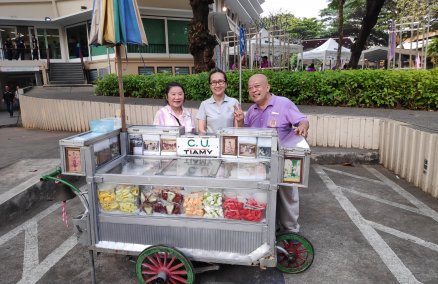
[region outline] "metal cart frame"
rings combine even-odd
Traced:
[[[278,267],[282,272],[295,273],[306,270],[313,262],[313,246],[304,238],[295,234],[276,236],[275,231],[277,191],[279,184],[289,186],[307,186],[310,150],[278,149],[276,133],[262,129],[226,129],[218,134],[218,139],[232,135],[250,137],[263,137],[272,139],[272,151],[269,159],[265,158],[260,161],[266,164],[269,171],[269,179],[241,179],[174,176],[165,176],[161,174],[143,175],[123,175],[109,171],[123,163],[128,157],[135,158],[129,155],[128,133],[116,131],[96,137],[89,141],[78,141],[75,136],[60,141],[63,173],[68,175],[66,148],[79,147],[81,156],[81,170],[73,173],[75,175],[85,175],[87,182],[87,198],[82,202],[86,211],[74,219],[75,229],[81,244],[88,246],[92,265],[92,278],[94,283],[94,251],[138,256],[136,265],[137,275],[140,282],[181,283],[194,283],[194,270],[190,260],[203,262],[242,265],[256,265],[262,267]],[[256,191],[266,193],[267,200],[265,212],[265,221],[260,223],[238,220],[201,218],[172,215],[165,216],[159,215],[144,216],[132,214],[109,214],[100,211],[97,193],[100,184],[125,184],[155,186],[175,186],[210,191],[229,189],[244,193]],[[301,163],[301,175],[300,183],[283,183],[284,154],[299,156]],[[109,138],[113,141],[116,136],[120,143],[118,155],[114,155],[105,162],[98,164],[94,145]],[[260,162],[256,159],[220,156],[204,158],[195,157],[192,159],[210,159],[221,163],[228,161],[247,163]],[[153,156],[154,159],[166,161],[189,158],[174,156]],[[80,197],[84,200],[84,193],[74,190]],[[53,178],[53,173],[43,177],[47,179]],[[137,159],[147,159],[152,158],[143,156]],[[175,136],[181,136],[178,129]]]

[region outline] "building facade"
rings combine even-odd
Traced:
[[[88,35],[91,22],[93,0],[0,0],[0,81],[3,89],[4,84],[25,86],[49,84],[49,76],[47,72],[50,63],[82,63],[87,72],[89,82],[94,80],[99,76],[115,72],[114,49],[103,46],[89,46]],[[189,22],[193,16],[189,0],[137,0],[148,42],[148,46],[126,46],[123,56],[123,74],[153,74],[158,73],[189,74],[193,73],[193,60],[188,47]],[[228,32],[237,32],[240,25],[251,26],[258,22],[263,11],[260,6],[265,0],[217,0],[210,7],[210,31],[217,36],[218,42],[221,42]],[[216,49],[216,58],[220,61],[220,43]]]

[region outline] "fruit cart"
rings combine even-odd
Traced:
[[[61,140],[60,145],[63,175],[86,175],[87,191],[78,193],[84,200],[85,212],[74,219],[75,229],[80,243],[89,247],[94,272],[93,251],[106,252],[137,256],[136,273],[140,283],[194,283],[195,272],[191,261],[267,267],[278,267],[282,272],[295,273],[306,270],[313,262],[313,246],[304,238],[296,234],[276,235],[275,223],[277,190],[289,190],[291,186],[306,187],[308,182],[310,149],[303,137],[296,137],[286,149],[279,145],[276,129],[226,128],[211,136],[185,135],[182,127],[130,126],[126,132],[114,131],[107,133],[87,132]]]

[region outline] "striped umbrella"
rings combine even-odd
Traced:
[[[93,0],[93,10],[92,19],[89,37],[89,41],[90,45],[100,45],[115,46],[119,87],[120,104],[122,125],[122,131],[126,133],[126,127],[123,84],[121,62],[121,54],[120,45],[132,44],[143,45],[147,45],[148,43],[136,0]]]

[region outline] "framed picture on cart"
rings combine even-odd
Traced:
[[[303,158],[301,157],[297,157],[286,156],[285,155],[284,162],[283,183],[295,183],[299,184],[302,183],[303,179],[302,174],[303,176]]]
[[[73,173],[82,173],[81,160],[81,152],[79,148],[65,148],[66,166],[66,172]]]
[[[237,136],[224,136],[222,142],[222,155],[238,156],[237,155]]]
[[[257,153],[257,138],[255,137],[239,137],[239,147],[238,156],[241,157],[251,158],[255,158]]]

